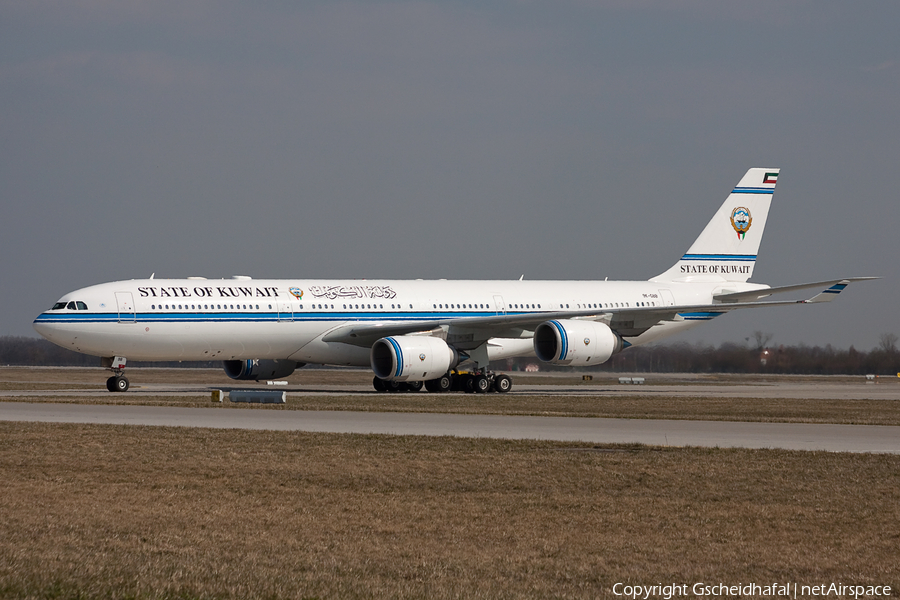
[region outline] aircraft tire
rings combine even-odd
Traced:
[[[120,375],[112,378],[114,382],[113,384],[116,392],[124,392],[128,390],[130,385],[128,379],[124,376]]]
[[[115,380],[115,376],[110,376],[106,381],[106,387],[109,392],[114,392],[116,391]]]
[[[510,391],[512,387],[512,383],[511,378],[503,374],[501,374],[496,376],[494,380],[493,387],[494,391],[498,393],[506,393]]]
[[[478,375],[473,378],[472,383],[472,387],[474,392],[481,394],[489,392],[491,388],[491,381],[487,376],[483,375]]]
[[[437,380],[439,384],[439,392],[446,392],[450,391],[453,386],[453,380],[451,375],[448,373],[443,376]]]
[[[434,393],[443,393],[449,391],[452,386],[451,376],[445,373],[442,377],[426,381],[424,384],[425,389],[429,392]]]
[[[377,376],[373,378],[373,386],[376,392],[386,392],[387,388],[384,381]]]
[[[405,382],[402,389],[405,391],[416,392],[420,392],[423,386],[423,381],[413,381],[411,382]]]

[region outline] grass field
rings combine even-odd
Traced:
[[[559,443],[137,427],[0,423],[0,598],[608,598],[614,583],[770,582],[887,584],[900,589],[897,561],[900,535],[900,456],[773,451],[581,447]]]

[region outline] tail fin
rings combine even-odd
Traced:
[[[779,171],[777,168],[751,168],[743,177],[687,252],[673,267],[650,280],[660,282],[682,282],[701,281],[746,282],[752,275]]]

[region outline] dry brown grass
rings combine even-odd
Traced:
[[[900,537],[900,457],[777,451],[617,448],[604,450],[557,443],[108,426],[0,423],[0,597],[9,598],[431,598],[610,597],[613,583],[770,581],[872,583],[900,586],[896,561]]]

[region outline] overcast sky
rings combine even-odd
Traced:
[[[32,319],[67,291],[97,283],[131,278],[248,275],[259,278],[417,278],[646,279],[665,270],[682,255],[748,167],[782,168],[753,281],[777,285],[849,276],[883,276],[881,281],[852,286],[832,304],[729,314],[673,341],[741,341],[757,330],[774,333],[774,343],[875,347],[882,332],[900,333],[898,175],[900,164],[900,2],[588,2],[259,2],[0,1],[0,241],[3,300],[0,335],[34,335]]]

